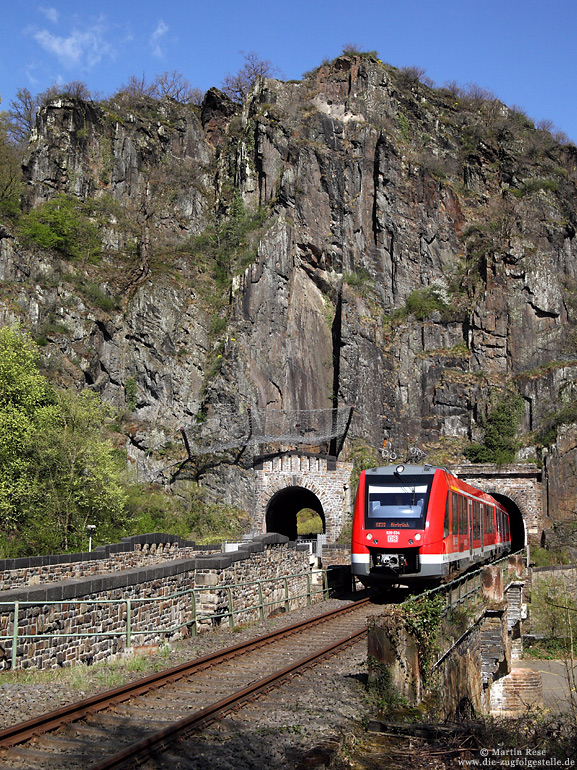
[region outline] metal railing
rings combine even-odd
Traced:
[[[402,605],[406,605],[411,602],[417,603],[428,597],[445,594],[446,600],[443,614],[450,620],[454,609],[465,604],[469,610],[472,600],[480,597],[482,585],[481,576],[484,568],[482,567],[463,575],[447,584],[441,585],[426,591],[418,596],[405,600]],[[500,565],[503,579],[503,592],[504,594],[514,580],[506,581],[509,574],[509,557],[513,555],[524,554],[526,550],[522,549],[513,554],[509,554],[485,566],[493,566]],[[450,653],[470,632],[481,615],[480,612],[465,633],[451,643],[449,649],[444,651],[440,658],[435,662],[433,668],[438,667]]]
[[[304,598],[309,607],[317,596],[328,597],[327,570],[314,570],[313,572],[299,573],[273,578],[261,579],[239,583],[190,588],[167,595],[141,598],[60,600],[54,601],[22,601],[0,602],[0,616],[10,614],[6,636],[0,636],[0,643],[11,645],[11,669],[16,670],[18,655],[18,645],[26,640],[57,639],[88,639],[125,637],[126,648],[132,646],[132,637],[139,636],[171,635],[186,627],[196,636],[202,623],[218,624],[226,618],[231,629],[235,629],[235,617],[257,613],[260,620],[266,618],[265,610],[272,606],[288,612],[292,604]],[[22,612],[25,608],[59,606],[62,614],[77,606],[77,616],[83,607],[112,605],[112,609],[107,615],[94,621],[97,626],[115,622],[124,627],[120,630],[78,631],[65,631],[41,633],[26,633],[24,628],[20,628],[20,622],[29,620]],[[170,603],[168,614],[175,608],[184,614],[188,610],[188,617],[181,622],[164,627],[137,629],[135,625],[144,605],[153,605],[158,602]],[[199,613],[197,609],[203,593],[220,594],[221,611],[210,613]],[[257,603],[250,606],[235,607],[235,593],[240,589],[248,589],[256,586]],[[306,577],[306,592],[291,594],[289,581]],[[272,590],[277,595],[265,601],[266,584],[273,584]],[[70,621],[62,618],[51,618],[48,623],[62,625]],[[314,576],[320,579],[320,587],[313,585]],[[147,624],[153,623],[150,619],[144,619]],[[281,583],[280,589],[273,586]],[[115,614],[114,607],[118,608]]]
[[[469,603],[472,597],[479,594],[481,590],[481,576],[483,567],[462,575],[449,583],[439,585],[405,601],[403,604],[410,602],[417,602],[429,597],[446,593],[446,602],[445,613],[450,617],[452,610],[462,604]],[[509,556],[525,553],[523,549],[511,554],[511,553],[485,566],[501,565],[504,582],[503,591],[507,590],[509,585],[505,580],[509,571]]]

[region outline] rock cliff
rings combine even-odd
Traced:
[[[490,98],[430,87],[368,55],[344,55],[295,82],[258,81],[242,107],[211,88],[200,109],[172,102],[120,97],[104,103],[58,100],[41,110],[25,166],[28,207],[35,208],[63,193],[78,198],[99,226],[104,250],[100,260],[71,261],[24,245],[7,228],[0,231],[1,322],[20,319],[43,339],[46,364],[63,383],[95,387],[125,411],[130,455],[150,475],[156,467],[149,450],[176,437],[178,427],[206,415],[222,415],[223,427],[249,406],[286,409],[355,405],[345,453],[359,441],[378,450],[386,442],[400,453],[417,444],[432,463],[460,460],[465,443],[480,436],[479,425],[501,393],[512,389],[524,397],[521,458],[544,460],[552,475],[569,479],[577,445],[563,424],[574,422],[570,407],[576,402],[577,226],[577,149],[534,127],[523,115]],[[221,465],[221,478],[237,480],[224,496],[247,505],[248,487],[241,465]],[[549,508],[576,511],[577,487],[571,482],[550,488]]]

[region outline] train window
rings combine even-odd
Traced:
[[[462,496],[459,497],[460,509],[460,525],[459,527],[460,535],[465,535],[467,532],[467,518],[466,499]]]
[[[381,526],[399,528],[424,528],[429,493],[432,480],[418,476],[403,476],[401,481],[394,476],[372,476],[367,484],[366,501],[366,520],[369,527]]]
[[[472,503],[473,525],[473,535],[474,539],[478,539],[480,535],[480,509],[479,502],[475,500]]]
[[[488,516],[488,531],[491,535],[495,533],[495,508],[491,506],[487,506]]]
[[[454,491],[451,495],[452,501],[451,500],[452,506],[452,534],[458,535],[458,496]]]
[[[444,538],[448,537],[450,530],[450,500],[451,498],[450,493],[447,493],[445,512],[444,526],[443,537]]]

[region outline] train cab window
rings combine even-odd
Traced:
[[[447,493],[444,522],[443,537],[444,538],[448,537],[450,532],[450,507],[451,497],[450,493]]]
[[[403,476],[401,480],[395,476],[371,476],[366,487],[366,526],[373,527],[423,529],[425,524],[427,506],[432,479],[419,476]]]

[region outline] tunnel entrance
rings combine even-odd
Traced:
[[[526,528],[522,513],[516,503],[510,497],[493,491],[492,496],[505,507],[509,514],[510,519],[511,541],[511,551],[514,552],[523,549],[527,543]]]
[[[275,532],[287,536],[291,540],[297,540],[297,514],[304,509],[312,509],[322,520],[323,534],[326,530],[326,522],[322,504],[316,495],[306,488],[298,486],[290,486],[278,491],[270,500],[267,506],[265,518],[267,532]]]

